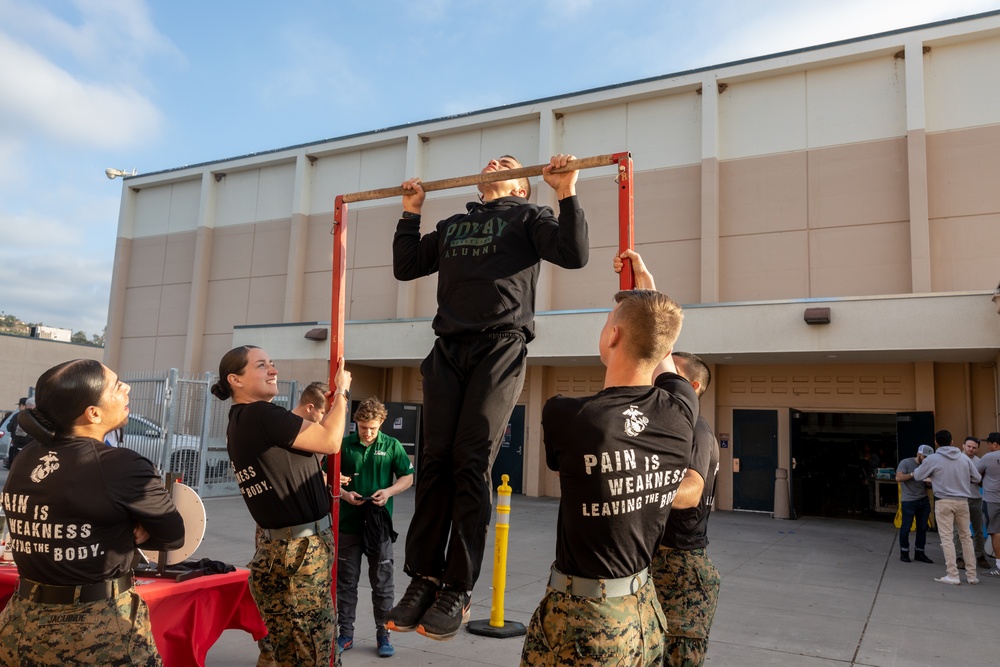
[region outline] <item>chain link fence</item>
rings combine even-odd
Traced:
[[[238,495],[239,491],[226,448],[226,430],[231,401],[220,401],[211,394],[210,388],[219,377],[210,372],[200,376],[183,376],[175,369],[165,372],[123,374],[122,379],[130,385],[130,418],[123,430],[120,445],[136,451],[154,463],[162,474],[175,473],[182,475],[184,483],[195,489],[201,497]],[[279,394],[272,402],[291,410],[297,403],[299,389],[296,381],[278,381]]]

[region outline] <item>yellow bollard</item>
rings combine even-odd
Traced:
[[[472,621],[467,626],[469,631],[478,635],[502,638],[526,635],[526,627],[520,622],[504,622],[504,600],[506,581],[506,569],[508,542],[511,488],[507,483],[509,479],[509,475],[501,475],[502,484],[498,489],[496,532],[494,555],[494,565],[492,581],[492,593],[491,612],[489,621],[480,620]]]

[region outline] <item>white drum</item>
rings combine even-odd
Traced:
[[[197,550],[204,538],[206,527],[206,514],[203,502],[199,495],[190,487],[178,482],[173,484],[172,500],[182,517],[185,530],[185,540],[182,546],[175,550],[168,551],[166,565],[175,565],[188,559]],[[150,562],[158,563],[159,551],[141,550],[143,554]]]

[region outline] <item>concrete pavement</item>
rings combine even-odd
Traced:
[[[947,586],[932,581],[945,573],[937,533],[929,533],[927,551],[935,564],[899,562],[895,528],[890,523],[811,518],[778,521],[765,514],[715,512],[709,522],[710,554],[723,576],[719,606],[711,636],[708,664],[723,666],[830,667],[837,665],[904,667],[999,664],[1000,642],[995,633],[995,620],[1000,614],[1000,579],[982,576],[980,585]],[[389,660],[377,658],[367,577],[362,575],[354,648],[344,654],[344,665],[438,665],[448,667],[488,665],[507,666],[519,663],[521,640],[482,638],[463,631],[451,642],[434,642],[414,633],[393,633],[396,655]],[[507,568],[506,619],[527,624],[543,593],[554,551],[557,500],[514,496],[512,504],[509,563]],[[196,555],[245,566],[252,554],[253,525],[240,498],[206,499],[208,536]],[[208,654],[207,667],[253,666],[258,651],[249,634],[228,630]],[[413,490],[397,498],[395,513],[400,539],[396,545],[397,599],[408,581],[402,570],[404,536],[413,510]],[[489,619],[492,562],[487,562],[473,596],[472,619]],[[493,558],[491,529],[488,557]]]

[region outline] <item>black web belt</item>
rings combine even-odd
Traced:
[[[123,592],[130,590],[133,586],[133,576],[131,572],[118,578],[96,583],[77,586],[60,586],[43,584],[22,578],[19,583],[18,594],[23,599],[44,604],[63,604],[86,603],[113,598]]]

